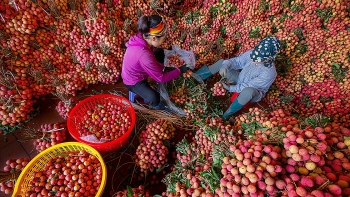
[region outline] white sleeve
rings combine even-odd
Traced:
[[[229,68],[229,69],[240,70],[238,69],[243,69],[245,65],[251,61],[250,54],[252,53],[252,49],[234,58],[228,59],[230,61]]]

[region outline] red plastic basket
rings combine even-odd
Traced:
[[[67,120],[67,124],[68,130],[74,139],[78,141],[91,146],[95,149],[102,154],[108,153],[119,150],[121,148],[126,144],[129,138],[134,127],[136,121],[136,117],[135,112],[131,103],[126,98],[110,94],[101,94],[95,95],[87,98],[79,102],[71,111]],[[86,141],[80,138],[80,135],[77,129],[78,128],[76,124],[83,121],[85,115],[87,110],[93,109],[97,104],[103,104],[111,102],[116,105],[121,106],[123,113],[125,112],[129,114],[131,118],[131,125],[128,131],[127,131],[120,137],[114,140],[108,142],[102,143],[95,143]]]

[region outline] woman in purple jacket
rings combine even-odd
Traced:
[[[147,16],[143,15],[138,21],[138,29],[139,33],[131,37],[126,44],[127,49],[123,60],[122,69],[122,73],[121,75],[124,83],[128,90],[133,92],[140,96],[144,99],[148,101],[150,106],[158,110],[163,110],[167,108],[160,102],[160,94],[150,86],[147,80],[148,76],[152,78],[157,82],[167,82],[175,78],[179,77],[180,74],[185,72],[189,69],[185,66],[182,66],[176,69],[174,68],[164,66],[164,50],[157,48],[164,42],[166,35],[166,24],[162,17],[158,15],[153,15]]]

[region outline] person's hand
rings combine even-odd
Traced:
[[[233,73],[229,71],[230,72],[227,72],[225,77],[226,79],[225,83],[231,85],[233,84],[236,77],[232,75],[234,74]]]
[[[179,67],[179,69],[181,72],[181,74],[186,73],[189,69],[186,65],[182,65],[184,66]]]
[[[230,85],[223,82],[222,83],[223,88],[227,90],[228,91],[230,91]]]
[[[176,69],[177,68],[171,67],[164,67],[163,72],[164,73],[170,72]]]
[[[229,65],[231,64],[229,60],[224,60],[222,64],[222,66],[219,71],[219,74],[224,78],[225,78],[227,73],[229,69]]]

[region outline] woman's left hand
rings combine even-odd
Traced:
[[[180,67],[179,66],[179,70],[181,71],[181,74],[186,73],[189,69],[186,64]]]
[[[164,67],[163,72],[164,73],[170,72],[176,69],[177,68],[171,67]]]

